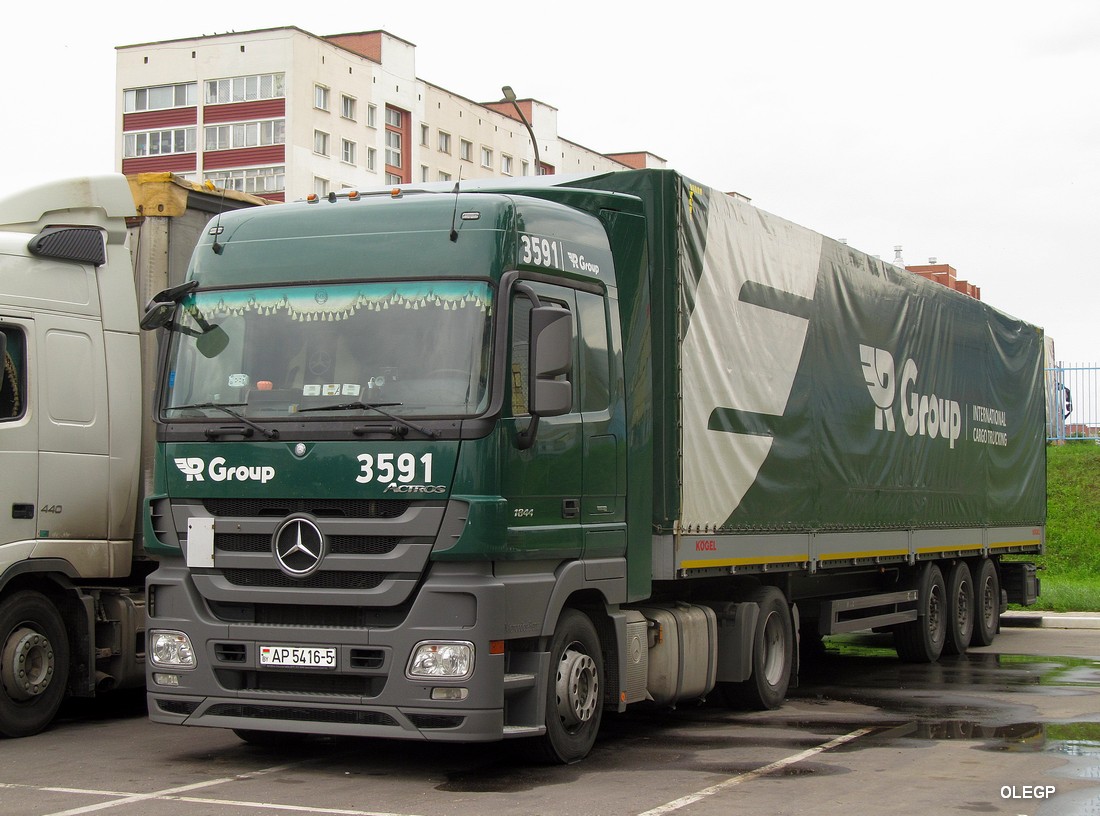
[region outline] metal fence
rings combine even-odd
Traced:
[[[1047,421],[1047,436],[1049,442],[1062,442],[1080,440],[1091,440],[1100,445],[1100,365],[1058,365],[1046,369]]]

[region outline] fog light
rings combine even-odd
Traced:
[[[149,635],[149,656],[152,664],[156,666],[189,669],[196,666],[194,651],[187,635],[181,632],[166,630],[153,630]]]
[[[180,682],[179,675],[174,674],[154,672],[153,675],[153,680],[156,684],[164,686],[179,686]]]
[[[432,689],[431,694],[431,699],[438,701],[458,701],[465,700],[468,695],[468,689],[463,687],[437,687]]]
[[[474,646],[467,642],[422,642],[415,647],[408,665],[407,674],[410,678],[431,677],[440,677],[463,679],[471,676],[474,660]]]

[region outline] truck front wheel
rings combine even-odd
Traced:
[[[37,733],[49,725],[58,711],[65,692],[68,671],[69,653],[66,631],[60,614],[48,598],[35,591],[20,591],[0,603],[0,718],[0,736],[21,737]]]
[[[590,751],[595,741],[602,715],[604,672],[600,641],[594,625],[586,615],[576,610],[566,609],[559,620],[551,644],[551,658],[547,689],[545,722],[547,731],[538,744],[544,757],[552,762],[569,764],[584,758]]]

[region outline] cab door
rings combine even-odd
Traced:
[[[77,540],[106,540],[108,527],[109,441],[107,414],[107,383],[103,333],[99,320],[81,316],[42,314],[36,318],[37,344],[40,364],[37,378],[39,457],[39,487],[38,534],[40,538],[64,541]]]
[[[584,442],[575,378],[578,367],[575,337],[577,329],[575,292],[571,289],[547,284],[531,283],[542,305],[559,307],[570,312],[574,333],[572,373],[568,376],[574,384],[572,410],[564,415],[540,418],[533,445],[525,449],[517,444],[517,437],[533,422],[528,410],[528,366],[530,314],[534,302],[520,292],[512,297],[506,392],[502,425],[504,432],[501,442],[501,490],[506,502],[508,530],[503,557],[508,558],[579,558],[583,550],[582,519],[582,477]]]
[[[624,556],[626,551],[625,502],[625,409],[621,383],[615,373],[621,368],[613,356],[616,347],[610,340],[617,335],[617,325],[613,331],[608,319],[615,313],[608,308],[610,302],[605,295],[584,291],[576,291],[578,326],[577,336],[580,367],[575,378],[576,399],[582,422],[582,488],[581,515],[584,526],[584,555],[586,559]]]
[[[0,332],[4,334],[3,380],[0,384],[0,495],[4,503],[0,510],[0,545],[23,541],[32,542],[36,536],[38,497],[38,431],[36,406],[30,396],[29,387],[35,380],[34,320],[0,312]],[[14,554],[21,558],[27,553]],[[1,570],[7,563],[0,563]]]

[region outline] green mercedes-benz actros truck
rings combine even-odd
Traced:
[[[976,301],[664,169],[589,176],[488,181],[447,189],[346,193],[215,217],[196,249],[185,281],[152,301],[142,326],[164,330],[157,403],[157,468],[146,514],[145,547],[160,563],[147,582],[149,710],[155,722],[230,728],[251,742],[304,733],[457,741],[526,738],[552,761],[575,761],[590,752],[604,712],[697,699],[719,689],[735,705],[776,708],[798,675],[798,643],[859,629],[891,629],[901,659],[929,662],[993,640],[1006,601],[1033,602],[1039,588],[1033,565],[1004,555],[1042,552],[1046,519],[1042,331]]]

